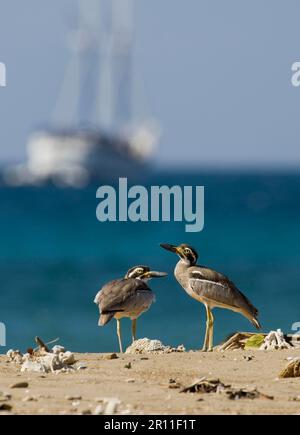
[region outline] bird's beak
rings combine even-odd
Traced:
[[[155,278],[166,277],[168,273],[155,271],[151,271],[145,274],[147,278]]]
[[[168,244],[160,244],[160,246],[164,249],[174,253],[178,254],[178,248],[176,246]]]

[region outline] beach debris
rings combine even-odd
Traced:
[[[23,355],[20,351],[15,351],[11,350],[7,352],[7,356],[11,362],[21,366],[21,372],[56,373],[65,373],[79,369],[75,365],[76,361],[75,356],[72,352],[66,351],[63,346],[55,345],[51,351],[41,338],[36,337],[35,340],[38,346],[36,350],[29,349],[27,353]]]
[[[4,393],[0,391],[0,402],[4,402],[8,401],[12,399],[12,396],[10,394]]]
[[[95,409],[93,413],[95,415],[113,415],[118,412],[118,407],[120,406],[122,402],[117,398],[95,398],[95,401],[99,403]]]
[[[164,353],[181,352],[185,352],[185,349],[183,345],[181,345],[176,348],[172,348],[171,346],[167,346],[163,345],[161,341],[156,339],[152,340],[147,338],[143,338],[135,341],[127,348],[126,353],[129,354],[143,354],[147,353],[158,354]]]
[[[271,396],[261,393],[256,389],[251,390],[239,389],[229,389],[226,393],[229,399],[232,400],[237,400],[245,398],[246,399],[258,399],[256,398],[272,400],[275,398]]]
[[[128,364],[127,362],[124,366],[124,368],[129,369],[133,368],[132,367],[132,365],[130,361]]]
[[[26,396],[21,400],[24,402],[37,402],[38,400],[38,398],[33,396]]]
[[[219,394],[224,392],[230,400],[235,400],[243,398],[255,399],[257,398],[268,399],[273,400],[273,397],[262,393],[255,389],[251,390],[241,389],[232,388],[231,385],[225,384],[218,379],[210,378],[203,377],[187,387],[182,389],[180,392],[183,393],[215,393]]]
[[[260,350],[271,350],[286,349],[290,349],[292,346],[286,341],[283,333],[280,328],[275,331],[270,331],[270,333],[265,337],[264,342],[260,345]]]
[[[95,409],[94,411],[94,415],[103,415],[104,411],[104,409],[102,405],[98,405]]]
[[[169,379],[169,383],[168,388],[171,389],[178,389],[182,387],[181,384],[174,379]]]
[[[9,359],[9,362],[13,362],[17,364],[21,364],[23,356],[19,350],[9,350],[6,355]]]
[[[63,353],[65,352],[65,348],[63,346],[57,345],[53,347],[52,352],[55,354],[60,355],[58,354]]]
[[[82,410],[80,414],[81,415],[92,415],[92,411],[89,409],[84,409],[86,410]]]
[[[66,396],[65,399],[69,401],[78,401],[82,400],[82,396],[78,395],[74,395],[76,396]]]
[[[76,368],[79,372],[81,370],[85,370],[87,369],[87,365],[83,363],[79,363],[81,364],[78,364]]]
[[[108,400],[106,406],[104,413],[106,415],[113,415],[117,412],[118,408],[121,403],[122,402],[118,399],[116,398],[112,398]]]
[[[35,337],[35,340],[38,345],[40,350],[47,352],[45,353],[50,353],[50,351],[47,345],[43,341],[40,337]]]
[[[247,361],[252,361],[254,358],[254,356],[252,355],[243,355],[243,359]]]
[[[296,335],[284,335],[280,328],[275,331],[270,331],[268,334],[264,333],[259,334],[246,332],[238,332],[234,334],[230,337],[224,343],[217,347],[218,351],[237,350],[237,349],[248,350],[271,350],[295,348],[300,344],[300,336]]]
[[[6,403],[2,403],[1,405],[0,403],[0,411],[11,411],[12,409],[12,405]]]
[[[300,377],[300,357],[295,357],[290,361],[284,369],[280,372],[279,377],[280,378],[287,378]]]
[[[226,385],[222,383],[219,379],[208,379],[205,377],[202,378],[197,380],[193,383],[187,387],[184,388],[179,392],[184,393],[219,393],[224,391],[225,389],[230,388],[230,385]]]
[[[289,401],[298,402],[300,402],[300,396],[291,396],[293,397],[289,397]]]
[[[119,358],[117,354],[115,353],[110,353],[112,354],[107,354],[103,356],[103,359],[108,360],[114,360]]]
[[[249,337],[245,343],[244,349],[247,350],[255,349],[259,349],[264,342],[265,338],[265,336],[261,334],[254,334],[256,335],[252,335],[250,338]]]
[[[19,383],[15,383],[10,386],[11,389],[25,389],[29,387],[29,386],[28,382],[17,382]]]
[[[250,337],[254,335],[255,334],[249,333],[238,332],[234,334],[227,340],[223,344],[218,347],[218,351],[223,351],[240,349],[244,349],[245,345],[245,344]]]

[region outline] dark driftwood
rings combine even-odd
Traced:
[[[48,353],[50,352],[50,350],[47,345],[43,342],[41,338],[37,337],[36,336],[35,340],[41,351],[44,351]]]
[[[245,344],[248,339],[252,336],[257,335],[257,333],[247,332],[238,332],[234,334],[227,340],[227,341],[219,346],[218,345],[218,350],[221,351],[225,350],[244,349]],[[300,335],[286,334],[288,335],[284,335],[285,340],[292,346],[295,347],[300,346]],[[265,338],[268,334],[266,333],[262,333],[258,332],[258,334],[262,334]]]

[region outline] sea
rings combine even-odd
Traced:
[[[150,281],[150,285],[156,296],[156,302],[138,321],[138,336],[161,340],[164,344],[175,346],[182,344],[188,349],[198,349],[202,346],[205,330],[205,310],[202,304],[190,298],[174,279],[173,270],[178,258],[160,248],[159,243],[189,243],[198,250],[200,263],[215,269],[230,277],[259,310],[261,323],[265,332],[280,328],[286,333],[293,333],[300,329],[300,173],[294,172],[289,173],[264,171],[231,172],[191,170],[169,171],[162,170],[152,174],[146,181],[147,186],[156,185],[205,186],[205,227],[200,233],[187,233],[183,222],[122,222],[100,223],[95,216],[99,201],[96,197],[97,185],[91,185],[83,189],[63,189],[52,186],[12,188],[0,186],[0,274],[1,278],[0,323],[6,327],[6,346],[0,346],[0,354],[12,348],[23,351],[34,346],[35,335],[47,342],[59,337],[60,343],[70,350],[81,352],[112,352],[118,350],[115,320],[104,327],[98,327],[98,308],[93,302],[95,295],[107,281],[123,277],[129,268],[138,264],[148,265],[155,270],[168,272],[169,277]],[[230,334],[236,331],[254,331],[253,326],[242,315],[223,309],[215,309],[215,344],[221,343]],[[123,343],[126,347],[131,341],[130,320],[125,318],[122,322]]]

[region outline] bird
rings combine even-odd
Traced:
[[[258,311],[249,300],[235,285],[229,278],[222,274],[205,266],[197,265],[198,253],[194,248],[187,244],[182,244],[178,246],[167,244],[160,244],[161,247],[178,255],[180,259],[175,268],[174,273],[175,277],[179,283],[188,294],[190,296],[205,305],[207,317],[205,338],[202,352],[213,351],[213,336],[214,318],[211,311],[216,307],[228,309],[239,313],[245,316],[257,329],[261,328],[258,318]]]
[[[119,344],[120,352],[123,353],[121,333],[121,318],[128,317],[132,320],[132,341],[136,341],[136,328],[137,318],[143,313],[148,310],[155,300],[155,295],[151,289],[147,286],[147,281],[153,278],[165,277],[168,273],[153,271],[147,266],[135,266],[128,270],[128,271],[123,279],[114,280],[104,285],[95,298],[94,303],[98,305],[100,313],[98,325],[103,326],[110,322],[113,317],[117,322],[117,333]]]

